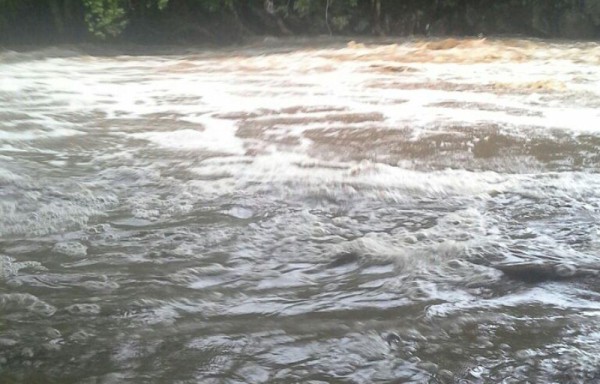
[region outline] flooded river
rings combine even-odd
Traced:
[[[98,47],[48,49],[25,53],[0,50],[0,383],[362,383],[600,383],[600,100],[600,44],[484,39],[474,40],[350,42],[346,40],[274,41],[223,50],[147,50],[137,55],[100,52]],[[533,273],[505,268],[532,265]]]

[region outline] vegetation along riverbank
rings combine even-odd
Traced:
[[[595,39],[600,36],[600,0],[503,0],[303,0],[32,0],[0,0],[0,45],[77,43],[101,40],[151,44],[174,43],[240,43],[253,36],[319,35],[323,34],[344,35],[382,35],[397,36],[420,35],[430,36],[515,34],[546,38]]]

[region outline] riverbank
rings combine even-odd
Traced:
[[[219,2],[197,1],[136,1],[125,5],[118,1],[100,3],[92,1],[81,3],[70,0],[46,0],[37,2],[23,1],[0,7],[0,45],[11,46],[27,44],[48,45],[98,42],[148,44],[201,44],[224,45],[247,43],[248,39],[263,37],[338,35],[381,36],[405,37],[410,36],[441,37],[446,36],[478,36],[517,35],[542,38],[558,38],[591,40],[600,38],[600,0],[576,1],[555,1],[496,2],[489,0],[466,0],[454,2],[426,1],[389,1],[377,0],[321,2],[305,0],[280,2],[275,1]]]

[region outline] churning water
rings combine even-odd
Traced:
[[[260,44],[230,50],[91,55],[80,50],[50,49],[27,53],[0,51],[0,383],[369,383],[600,382],[600,102],[600,48],[599,44],[511,40],[463,40],[348,43],[330,40]]]

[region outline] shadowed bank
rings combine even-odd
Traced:
[[[562,0],[558,1],[530,0],[519,1],[467,0],[322,0],[138,0],[134,1],[118,0],[5,0],[0,3],[0,44],[13,46],[76,43],[96,41],[153,44],[189,44],[206,43],[220,45],[246,43],[250,37],[271,36],[276,37],[330,35],[375,36],[462,36],[523,35],[542,38],[595,39],[600,35],[600,0]]]

